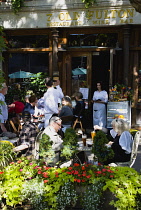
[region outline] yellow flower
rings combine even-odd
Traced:
[[[14,146],[10,141],[4,140],[0,140],[0,143],[10,144],[10,145]]]

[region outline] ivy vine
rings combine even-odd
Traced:
[[[17,14],[20,10],[23,5],[24,7],[24,0],[12,0],[11,4],[12,2],[12,8],[15,14]],[[96,0],[80,0],[85,4],[85,8],[89,8],[91,6],[95,3],[96,3]]]
[[[11,4],[12,2],[12,8],[15,14],[17,14],[21,8],[23,5],[24,7],[24,0],[12,0]]]
[[[96,0],[83,0],[81,1],[85,4],[85,8],[89,8],[91,6],[95,3],[96,3]]]

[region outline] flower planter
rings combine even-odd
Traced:
[[[101,209],[115,210],[118,209],[113,206],[109,204],[112,200],[117,201],[117,199],[113,193],[108,190],[107,190],[103,192],[102,200],[101,204],[102,202]]]

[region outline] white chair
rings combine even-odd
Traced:
[[[37,135],[35,142],[34,154],[34,158],[38,160],[39,158],[39,142],[42,137],[42,135],[43,131],[40,131]]]
[[[141,136],[141,131],[137,131],[134,137],[132,148],[130,161],[126,162],[118,162],[109,164],[109,166],[129,166],[130,168],[134,165],[137,155],[138,148]]]

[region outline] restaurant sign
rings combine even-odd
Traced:
[[[21,11],[17,16],[13,13],[10,14],[10,19],[7,13],[2,13],[0,20],[4,28],[37,28],[64,27],[80,27],[91,26],[89,27],[98,26],[104,26],[130,24],[141,24],[141,14],[137,12],[136,12],[134,8],[130,6],[126,7],[122,6],[123,7],[119,7],[99,8],[93,8],[87,9],[81,10],[83,9],[66,10],[68,9],[62,10],[45,10],[41,12],[37,11],[32,11],[29,13],[25,12],[27,11]]]
[[[69,27],[88,26],[93,26],[112,25],[131,24],[140,24],[141,22],[141,14],[137,12],[136,12],[134,8],[130,7],[131,8],[126,8],[114,9],[116,8],[110,9],[99,9],[81,10],[75,11],[77,10],[71,11],[59,11],[61,12],[54,11],[46,14],[47,18],[47,27]]]

